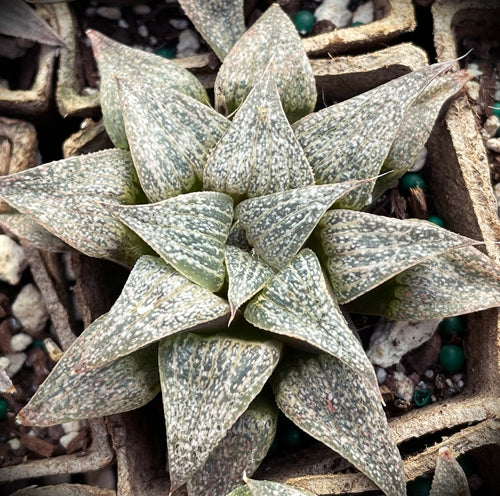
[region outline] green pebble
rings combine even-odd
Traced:
[[[299,10],[293,17],[293,22],[299,34],[304,35],[309,33],[313,27],[316,21],[313,13],[309,11],[305,10]]]
[[[443,345],[439,353],[438,359],[439,363],[445,371],[454,373],[460,371],[464,367],[465,363],[465,356],[463,351],[461,347],[456,345]]]
[[[7,417],[8,404],[6,400],[4,398],[0,398],[0,421],[3,420],[5,420]]]
[[[454,334],[459,337],[463,337],[464,335],[465,326],[463,317],[459,316],[454,316],[452,317],[444,318],[439,324],[438,328],[440,336],[445,340],[448,340],[453,337]]]
[[[424,388],[422,389],[416,389],[414,392],[413,397],[413,401],[417,407],[422,407],[430,403],[431,399],[431,391],[428,389]]]
[[[34,348],[38,348],[45,349],[45,345],[43,339],[34,339],[31,346]]]
[[[495,102],[492,107],[492,114],[495,115],[500,118],[500,102]]]
[[[168,59],[172,59],[175,58],[175,50],[171,48],[163,47],[156,50],[155,50],[154,54]]]
[[[302,440],[302,437],[300,431],[296,429],[292,428],[290,428],[285,434],[283,440],[283,441],[287,448],[292,449],[298,448],[301,444]]]
[[[428,217],[428,221],[429,221],[441,227],[444,227],[444,220],[441,218],[435,215],[432,215]]]
[[[411,188],[417,188],[425,189],[426,185],[424,179],[419,175],[421,174],[409,172],[402,176],[399,182],[399,191],[404,195],[408,195]]]
[[[430,478],[423,477],[419,477],[414,480],[408,483],[407,488],[407,496],[428,496],[430,492],[432,483]]]
[[[359,21],[355,21],[357,22],[353,22],[351,26],[352,27],[356,27],[364,25],[364,23]]]

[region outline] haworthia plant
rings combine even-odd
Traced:
[[[429,496],[470,496],[470,492],[467,478],[462,468],[449,448],[444,447],[439,449],[436,465],[436,467]]]
[[[262,406],[260,395],[273,390],[280,409],[299,427],[346,457],[389,495],[405,495],[405,476],[398,450],[389,433],[373,371],[347,313],[349,309],[418,322],[500,305],[500,270],[467,239],[421,221],[399,221],[358,211],[370,203],[379,172],[406,154],[408,159],[394,174],[406,169],[420,150],[442,104],[467,79],[462,75],[443,75],[452,64],[433,65],[386,84],[370,92],[312,114],[317,94],[310,64],[294,26],[278,5],[272,5],[249,30],[241,34],[240,0],[203,2],[183,0],[184,6],[224,61],[216,80],[215,100],[224,117],[208,106],[208,98],[198,79],[174,63],[121,45],[94,31],[89,33],[101,75],[101,100],[106,128],[116,145],[131,151],[113,149],[50,163],[0,180],[0,196],[22,215],[79,251],[134,266],[120,296],[110,310],[81,335],[18,417],[22,423],[46,425],[137,408],[158,391],[158,375],[164,406],[169,470],[173,489],[186,483],[189,494],[302,495],[306,493],[286,485],[249,479],[269,447],[277,422],[273,406]],[[207,23],[206,17],[219,10],[240,19],[230,32],[216,33],[212,26],[224,26],[226,18]]]

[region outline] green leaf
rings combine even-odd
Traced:
[[[153,204],[130,206],[108,206],[109,210],[143,239],[168,263],[184,276],[203,287],[215,292],[223,285],[225,276],[224,259],[224,246],[231,226],[233,213],[233,202],[230,196],[222,193],[204,191],[182,195]]]
[[[284,484],[276,482],[256,480],[245,478],[246,485],[238,488],[226,496],[314,496],[313,493]]]
[[[439,451],[433,480],[429,496],[470,496],[470,492],[466,475],[460,465],[456,460],[449,448],[443,447]]]
[[[267,71],[264,76],[253,88],[237,113],[231,126],[208,160],[204,173],[204,189],[223,191],[237,198],[244,196],[255,197],[314,184],[312,171],[303,151],[298,143],[283,111],[276,86],[271,75]]]
[[[48,163],[16,174],[0,177],[0,196],[17,210],[27,215],[70,246],[91,257],[107,258],[129,266],[134,264],[139,256],[150,251],[146,244],[135,234],[109,213],[99,202],[115,204],[130,204],[141,200],[143,196],[129,153],[121,150],[110,149]]]
[[[271,61],[274,80],[276,81],[285,113],[291,122],[313,111],[316,103],[316,87],[313,72],[298,32],[290,19],[281,9],[278,4],[273,4],[266,11],[246,32],[238,41],[226,57],[217,75],[215,83],[215,94],[216,108],[225,114],[230,114],[244,101],[250,90],[256,83],[262,73]]]
[[[400,455],[391,435],[380,399],[378,388],[374,384],[358,374],[337,359],[328,355],[320,355],[307,358],[293,357],[287,362],[280,365],[271,381],[278,406],[284,414],[306,432],[343,456],[372,480],[389,496],[406,496],[405,475]]]
[[[149,402],[160,390],[158,370],[155,362],[157,354],[157,345],[151,346],[99,368],[87,372],[75,374],[73,370],[95,335],[100,333],[108,315],[103,315],[89,326],[74,342],[59,361],[28,403],[18,414],[18,419],[25,425],[48,426],[75,420],[93,418],[133,410]]]
[[[463,247],[435,256],[408,269],[370,292],[363,295],[352,302],[347,307],[350,311],[384,316],[392,320],[412,321],[436,319],[475,312],[500,305],[500,268],[484,254],[473,247]]]
[[[415,101],[428,84],[432,82],[438,75],[450,67],[454,61],[433,65],[393,80],[362,94],[309,115],[300,120],[293,127],[297,137],[312,167],[317,183],[324,184],[373,177],[379,173],[405,117],[406,111]],[[375,183],[368,183],[349,194],[340,202],[339,207],[361,210],[369,201]]]
[[[202,326],[218,325],[223,318],[229,314],[228,302],[191,282],[182,276],[158,257],[146,256],[140,258],[131,273],[119,297],[110,310],[107,318],[102,324],[99,332],[93,338],[91,346],[83,353],[77,368],[78,371],[91,369],[117,359],[172,334]]]
[[[105,128],[113,143],[119,148],[127,149],[128,145],[121,110],[116,77],[133,81],[140,85],[144,79],[163,85],[164,89],[171,88],[182,92],[204,103],[209,104],[208,95],[199,80],[192,74],[174,62],[159,56],[123,45],[94,30],[88,30],[87,34],[92,43],[93,52],[97,62],[100,75],[100,100]]]
[[[211,150],[221,138],[230,125],[230,121],[208,106],[181,92],[170,88],[165,88],[165,84],[154,81],[145,81],[140,84],[133,80],[118,80],[126,133],[134,163],[143,189],[150,202],[155,202],[193,190],[197,182],[201,183],[204,165]]]
[[[322,248],[326,258],[325,263],[334,292],[340,303],[344,304],[379,285],[406,269],[440,253],[459,247],[473,244],[477,242],[451,232],[425,220],[411,219],[401,220],[367,213],[338,209],[327,212],[321,220],[318,231]]]
[[[277,427],[278,413],[274,400],[269,401],[258,396],[232,427],[226,436],[213,451],[204,465],[187,483],[188,494],[202,494],[206,496],[214,496],[225,495],[241,483],[241,479],[243,472],[251,476],[267,453],[275,436]]]
[[[233,319],[238,308],[264,287],[264,286],[274,274],[274,270],[270,267],[257,256],[241,249],[237,247],[226,245],[225,259],[229,282],[228,289],[228,299],[231,309],[231,319]]]
[[[318,260],[312,250],[304,249],[284,269],[271,279],[262,292],[249,302],[244,313],[245,319],[256,327],[300,341],[335,356],[358,373],[374,380],[373,368],[360,343],[354,335],[345,320],[336,301],[332,297]]]
[[[179,0],[179,3],[197,30],[203,37],[221,60],[223,60],[233,46],[246,30],[244,17],[243,0],[212,0],[207,2],[206,0]]]
[[[278,269],[284,267],[298,252],[311,234],[323,215],[332,204],[352,189],[359,186],[359,181],[348,182],[328,185],[316,185],[249,199],[242,202],[235,208],[235,216],[241,227],[245,230],[247,238],[257,254],[270,265]]]
[[[228,431],[260,391],[271,374],[280,357],[281,345],[274,341],[248,341],[227,336],[216,335],[207,337],[189,333],[184,333],[164,340],[160,345],[159,355],[160,377],[163,396],[166,423],[169,469],[171,484],[171,492],[182,485],[196,473],[207,460],[210,454],[226,435]]]

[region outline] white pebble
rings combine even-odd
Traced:
[[[412,381],[408,377],[403,374],[399,372],[395,371],[392,377],[394,384],[391,388],[395,396],[407,401],[411,401],[413,395],[414,389],[414,385]]]
[[[148,37],[149,33],[148,28],[144,25],[140,25],[138,28],[138,33],[140,36],[145,38]]]
[[[434,371],[431,369],[429,369],[424,372],[424,376],[428,378],[429,379],[433,379],[434,375]]]
[[[149,44],[154,46],[155,45],[158,43],[158,39],[154,36],[150,36],[149,39]]]
[[[315,10],[314,15],[317,21],[324,20],[329,20],[338,28],[345,27],[351,22],[352,14],[348,9],[349,0],[324,0],[322,4]]]
[[[448,377],[445,381],[446,385],[450,388],[453,388],[454,385],[452,380],[449,378]]]
[[[500,138],[491,138],[486,141],[486,147],[492,151],[497,152],[495,153],[500,153]]]
[[[188,28],[189,24],[187,20],[183,19],[170,19],[169,22],[174,28],[180,30],[184,30]]]
[[[119,19],[117,24],[118,24],[119,27],[123,29],[127,29],[129,28],[129,24],[126,20],[122,19]]]
[[[66,449],[71,442],[72,441],[78,436],[78,432],[74,431],[63,435],[59,440],[59,443]]]
[[[151,8],[147,5],[143,4],[138,4],[133,6],[133,12],[137,15],[146,15],[150,13],[151,12]]]
[[[92,17],[96,15],[96,13],[97,9],[94,7],[88,7],[85,11],[85,15],[88,17]]]
[[[462,390],[464,388],[465,384],[466,383],[462,380],[459,380],[456,384],[456,385],[458,389],[458,390]]]
[[[72,421],[61,424],[62,428],[66,434],[73,432],[79,432],[81,428],[81,425],[79,421]]]
[[[27,265],[27,261],[24,254],[23,248],[8,236],[3,234],[0,237],[0,280],[4,281],[12,285],[15,285],[19,283],[23,272]]]
[[[11,451],[16,452],[20,449],[21,445],[20,440],[17,438],[13,438],[8,441],[8,444]]]
[[[353,14],[352,21],[353,23],[360,22],[364,24],[368,24],[374,21],[374,6],[372,0],[359,6]]]
[[[469,65],[468,63],[467,69],[466,69],[470,76],[474,78],[478,78],[482,75],[482,71],[479,69],[479,65],[475,63],[470,63]]]
[[[469,81],[465,86],[468,94],[470,98],[474,101],[475,101],[479,100],[480,84],[476,81]]]
[[[193,30],[187,29],[180,33],[176,53],[176,58],[182,58],[187,57],[195,55],[198,51],[200,46],[200,42],[198,36]]]
[[[17,352],[19,353],[14,353],[6,355],[9,361],[9,365],[7,366],[5,370],[8,376],[12,379],[23,366],[26,360],[27,356],[24,352]]]
[[[424,166],[426,161],[427,155],[427,151],[426,147],[423,147],[423,148],[417,157],[411,169],[412,172],[418,172],[423,169]]]
[[[462,373],[457,373],[459,374],[455,374],[450,378],[456,383],[464,378],[464,374]]]
[[[10,343],[13,352],[17,352],[24,351],[33,341],[33,337],[25,333],[18,333],[12,336]]]
[[[431,402],[433,403],[437,401],[437,397],[435,395],[431,395]]]
[[[486,137],[489,138],[493,138],[500,127],[500,118],[495,115],[491,115],[485,122],[483,128]]]
[[[385,369],[380,367],[379,367],[377,368],[376,369],[376,374],[377,380],[379,385],[382,385],[385,381],[387,377],[387,373]]]
[[[101,17],[105,18],[109,20],[118,20],[122,17],[120,8],[116,7],[106,7],[105,6],[97,8],[96,13]]]
[[[8,357],[6,356],[0,356],[0,368],[5,370],[6,369],[7,369],[10,363],[10,361]]]
[[[29,332],[38,333],[44,328],[48,319],[48,315],[41,293],[32,283],[25,285],[17,296],[12,306],[12,313],[19,320],[23,327],[25,329]]]

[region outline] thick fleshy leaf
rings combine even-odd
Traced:
[[[428,320],[470,313],[500,305],[500,267],[484,254],[473,247],[468,246],[440,254],[414,266],[399,274],[392,279],[348,304],[349,311],[385,316],[389,319],[407,321]]]
[[[406,496],[405,475],[400,455],[391,435],[380,399],[378,389],[372,383],[335,358],[328,355],[320,355],[313,357],[294,357],[279,366],[276,373],[271,380],[278,406],[284,414],[306,432],[343,456],[375,482],[388,496]]]
[[[438,75],[450,67],[453,62],[438,63],[391,81],[355,97],[306,116],[294,125],[294,131],[312,167],[317,183],[322,184],[372,177],[378,175],[405,117],[406,111],[415,101],[428,84],[432,82]],[[361,210],[369,201],[375,183],[369,183],[348,194],[340,203],[339,207]]]
[[[263,78],[255,85],[237,113],[231,126],[208,160],[204,173],[204,189],[223,191],[237,198],[245,196],[256,197],[280,191],[284,191],[314,184],[313,173],[303,151],[298,143],[283,111],[276,85],[268,71]]]
[[[429,496],[470,496],[470,492],[466,475],[449,448],[443,447],[439,451],[431,489]]]
[[[94,335],[91,345],[81,356],[77,369],[79,371],[97,367],[133,352],[165,337],[186,330],[203,326],[217,326],[223,318],[229,314],[229,307],[226,301],[186,279],[158,257],[146,256],[140,258],[131,273],[119,297],[109,312],[107,318],[102,324],[99,332]]]
[[[91,257],[106,258],[131,266],[140,255],[151,251],[142,240],[107,211],[99,202],[105,202],[113,204],[132,204],[143,199],[142,194],[129,152],[115,149],[106,150],[48,163],[22,172],[0,178],[0,196],[17,210],[29,216],[53,234],[74,248]]]
[[[316,185],[249,199],[242,202],[235,208],[235,216],[241,227],[245,230],[247,238],[257,254],[270,265],[278,269],[283,267],[297,254],[312,232],[323,215],[331,205],[348,192],[362,183],[358,181],[349,182],[327,185]]]
[[[336,209],[327,212],[321,220],[318,231],[330,280],[336,296],[342,305],[379,285],[406,269],[440,253],[459,247],[478,243],[473,240],[463,237],[425,220],[411,219],[402,220],[356,211]]]
[[[204,103],[209,103],[208,97],[205,90],[199,80],[191,73],[174,62],[159,56],[123,45],[94,30],[88,30],[87,34],[91,41],[94,54],[97,62],[100,75],[100,100],[105,128],[115,146],[126,149],[128,145],[122,117],[116,78],[125,79],[141,84],[142,77],[163,85],[165,89],[170,88],[180,91]]]
[[[160,379],[164,402],[171,490],[178,488],[194,475],[207,460],[210,454],[226,435],[228,431],[260,391],[276,366],[280,356],[281,344],[274,341],[250,341],[222,335],[202,336],[191,333],[184,333],[164,340],[160,345],[159,354]]]
[[[47,426],[75,420],[99,417],[132,410],[149,402],[160,390],[158,370],[156,364],[157,346],[153,345],[128,356],[91,371],[75,374],[74,369],[86,348],[87,344],[96,334],[100,333],[108,315],[103,315],[89,326],[74,342],[57,363],[47,378],[39,388],[29,402],[18,414],[18,419],[25,425]]]
[[[231,309],[231,318],[234,318],[237,309],[264,287],[264,286],[275,273],[273,269],[260,259],[257,255],[248,252],[237,247],[227,245],[225,253],[225,259],[228,276],[228,299]]]
[[[233,214],[233,199],[224,193],[210,192],[197,192],[178,196],[154,204],[130,206],[109,206],[109,210],[143,239],[168,263],[184,276],[203,287],[215,292],[221,288],[225,278],[224,257],[224,247],[231,226]]]
[[[295,339],[333,355],[353,369],[357,373],[374,380],[373,368],[359,342],[347,324],[338,305],[331,295],[318,260],[312,250],[304,249],[286,267],[267,283],[262,292],[249,302],[244,313],[245,319],[256,327]]]
[[[291,123],[313,111],[316,103],[316,87],[312,69],[298,32],[290,19],[281,9],[278,4],[273,4],[266,11],[246,32],[238,41],[226,57],[218,73],[215,84],[215,92],[216,108],[227,115],[239,107],[258,80],[266,67],[271,63],[273,75],[277,85],[285,113]]]
[[[222,61],[246,29],[244,16],[243,0],[180,0],[179,3],[198,31]]]
[[[241,486],[226,496],[314,496],[313,493],[288,485],[279,483],[278,482],[257,480],[245,478],[246,486]]]
[[[188,493],[207,496],[218,496],[227,494],[241,483],[242,474],[252,475],[269,450],[276,433],[278,413],[274,400],[270,401],[259,396],[252,403],[249,407],[231,428],[226,436],[213,451],[204,465],[187,483]]]
[[[165,84],[147,80],[139,84],[135,81],[118,80],[124,123],[131,154],[143,189],[150,202],[157,202],[176,195],[192,191],[196,185],[201,183],[205,163],[211,150],[220,139],[230,125],[230,121],[208,106],[191,97],[173,89],[165,88]]]

